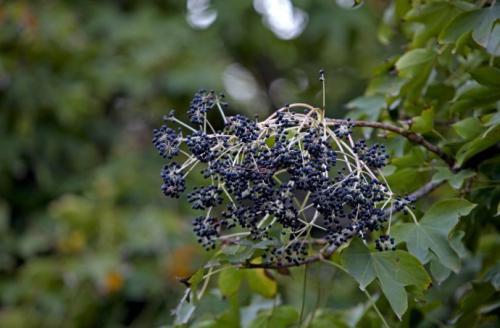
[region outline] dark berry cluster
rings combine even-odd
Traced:
[[[214,249],[216,245],[216,241],[218,238],[218,231],[220,227],[220,222],[214,218],[209,216],[205,217],[206,216],[199,216],[193,220],[193,230],[197,237],[200,244],[207,250]]]
[[[403,197],[397,196],[398,197],[395,197],[393,208],[394,207],[395,212],[402,211],[404,215],[408,214],[408,207],[412,207],[414,210],[415,206],[411,204],[415,202],[415,199],[411,197],[407,196]]]
[[[152,141],[155,147],[158,151],[160,155],[166,159],[170,159],[178,155],[179,151],[179,144],[180,146],[182,136],[181,133],[177,134],[173,129],[169,128],[165,125],[164,125],[159,128],[153,130],[153,139]]]
[[[403,211],[410,200],[406,198],[396,198],[379,177],[378,169],[386,165],[388,158],[383,145],[367,145],[363,139],[355,143],[351,135],[354,122],[350,120],[339,120],[333,125],[326,124],[322,110],[308,105],[300,104],[287,105],[262,122],[240,115],[226,116],[220,103],[221,97],[212,92],[200,91],[194,97],[187,112],[194,127],[181,122],[171,114],[165,117],[165,122],[178,123],[187,131],[184,135],[165,125],[153,131],[153,143],[163,157],[170,161],[175,156],[186,156],[182,165],[171,162],[164,167],[161,174],[163,180],[162,191],[168,197],[178,197],[185,189],[185,177],[198,167],[207,183],[190,191],[187,197],[193,209],[205,211],[204,215],[197,217],[193,222],[193,229],[200,243],[207,249],[213,249],[221,239],[237,236],[250,242],[269,240],[269,247],[263,254],[265,262],[280,265],[298,264],[307,256],[312,235],[322,237],[330,245],[340,246],[354,236],[365,238],[373,231],[380,230],[387,219],[387,206]],[[207,120],[207,111],[214,106],[218,107],[225,127],[221,130],[215,130]],[[381,237],[376,243],[378,248],[387,249],[387,239]],[[306,108],[301,112],[293,112],[298,107]]]
[[[349,117],[347,120],[338,122],[333,125],[333,131],[338,138],[341,138],[349,136],[352,132],[354,125],[354,124]]]
[[[188,195],[188,200],[191,204],[193,209],[200,209],[204,210],[210,207],[218,205],[222,203],[221,190],[213,185],[201,188],[195,188],[195,190]]]
[[[353,149],[362,161],[370,167],[375,169],[382,168],[386,165],[389,157],[386,153],[385,146],[382,144],[376,144],[368,147],[365,140],[361,139],[354,145]]]
[[[165,165],[161,172],[161,176],[163,180],[163,184],[162,184],[161,188],[164,194],[169,197],[178,198],[185,189],[185,178],[181,172],[180,167],[177,163],[174,162],[169,165]]]
[[[191,102],[190,106],[188,110],[188,115],[192,124],[203,124],[205,117],[206,113],[212,108],[216,105],[216,96],[214,91],[207,92],[206,90],[199,90],[194,96]]]
[[[246,117],[238,114],[238,115],[229,118],[228,122],[226,124],[226,130],[230,133],[232,133],[240,139],[244,143],[252,142],[258,138],[259,129],[255,121],[253,121]]]
[[[216,137],[211,136],[206,133],[202,131],[197,131],[190,135],[186,137],[186,144],[190,152],[200,161],[204,163],[208,162],[216,157],[217,153],[214,147],[218,142]]]
[[[308,254],[307,249],[307,245],[302,242],[295,242],[292,244],[284,247],[276,248],[271,248],[268,253],[263,255],[264,263],[269,264],[275,264],[278,266],[283,266],[291,264],[298,265],[305,259]]]
[[[396,250],[395,245],[395,239],[387,235],[382,235],[377,239],[375,241],[375,246],[378,251]]]

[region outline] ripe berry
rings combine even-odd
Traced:
[[[172,164],[164,166],[161,172],[161,176],[163,180],[163,183],[161,187],[162,190],[165,195],[171,197],[178,198],[180,194],[185,190],[185,180],[182,174],[181,174],[179,165],[173,162]]]
[[[163,125],[158,129],[153,129],[153,137],[152,142],[158,151],[160,155],[166,159],[170,159],[176,156],[179,152],[179,146],[181,142],[182,134],[176,134],[174,130]]]
[[[190,106],[188,110],[188,115],[190,119],[193,124],[203,124],[204,119],[206,114],[211,108],[215,106],[215,102],[216,98],[214,91],[207,92],[206,90],[199,90],[195,95],[191,102]]]

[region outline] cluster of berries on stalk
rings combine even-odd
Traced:
[[[242,115],[226,116],[223,96],[211,91],[201,90],[195,95],[187,112],[191,125],[182,122],[172,113],[164,117],[165,125],[153,131],[153,143],[161,156],[168,160],[161,173],[163,194],[170,197],[178,198],[186,189],[186,176],[198,168],[207,183],[189,190],[187,198],[193,209],[205,211],[193,221],[193,230],[202,246],[208,250],[216,247],[217,243],[233,237],[253,243],[268,241],[263,257],[265,262],[279,265],[298,264],[311,252],[311,240],[319,238],[326,241],[326,246],[340,246],[356,235],[367,240],[373,231],[380,230],[388,218],[387,211],[405,210],[412,200],[395,196],[381,177],[380,169],[389,162],[384,145],[368,145],[365,140],[354,141],[353,128],[356,123],[350,120],[332,120],[324,117],[324,110],[303,104],[289,104],[278,110],[265,120],[259,121]],[[375,243],[378,250],[394,249],[394,240],[383,234]],[[219,125],[209,122],[206,115],[211,111],[218,111],[222,119]],[[173,161],[173,157],[185,157],[182,164]],[[179,131],[168,126],[178,124]],[[213,127],[223,125],[218,131]]]
[[[375,241],[375,246],[377,250],[381,251],[392,250],[396,250],[395,245],[395,239],[387,235],[382,235],[377,239]]]

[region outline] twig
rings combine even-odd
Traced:
[[[443,184],[444,184],[445,180],[437,182],[438,181],[431,181],[419,189],[409,195],[410,198],[418,199],[427,194],[431,192]]]
[[[368,127],[380,129],[393,132],[402,136],[406,138],[412,142],[420,145],[432,152],[442,159],[449,166],[452,171],[456,171],[458,169],[455,165],[455,161],[453,157],[446,153],[439,147],[431,143],[425,139],[422,135],[394,125],[386,123],[365,121],[351,121],[355,126],[362,127]],[[347,123],[347,120],[331,119],[325,119],[327,125],[332,125],[342,123]]]
[[[437,155],[439,157],[449,166],[451,170],[455,172],[459,169],[456,165],[455,159],[453,157],[446,153],[439,147],[426,140],[422,135],[397,126],[386,123],[357,120],[348,122],[359,127],[368,127],[386,130],[400,135],[406,138],[413,143],[418,144]],[[290,104],[277,110],[276,112],[286,110],[293,108],[307,108],[312,111],[316,110],[316,108],[307,104],[299,103]],[[348,123],[347,120],[324,118],[326,125],[333,125],[341,123]],[[273,118],[272,115],[269,119]]]

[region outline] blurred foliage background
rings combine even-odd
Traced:
[[[0,327],[144,327],[165,325],[172,322],[170,312],[182,295],[183,286],[178,279],[191,275],[207,258],[193,238],[190,225],[192,214],[187,204],[167,199],[161,195],[159,172],[163,163],[151,145],[151,129],[161,124],[161,116],[173,108],[183,114],[194,91],[204,88],[227,92],[230,112],[264,116],[285,103],[304,100],[321,103],[321,89],[317,78],[320,67],[326,69],[328,116],[343,117],[348,111],[345,104],[364,93],[366,88],[375,68],[402,51],[406,45],[405,35],[396,33],[388,1],[369,1],[353,11],[350,1],[315,0],[281,1],[232,1],[116,0],[112,1],[50,0],[46,1],[2,1],[0,8]],[[332,276],[331,268],[325,268],[312,283],[319,290],[322,283],[335,281],[335,292],[321,300],[332,308],[366,314],[366,300],[353,280],[343,275]],[[291,304],[300,305],[302,281],[281,277],[288,286],[284,294]],[[450,282],[447,290],[453,290],[480,270],[479,260],[470,260],[460,277]],[[255,300],[245,311],[250,318],[266,300]],[[432,295],[437,303],[449,293],[444,288]],[[214,301],[207,312],[219,312],[222,305]],[[392,179],[397,182],[404,176],[419,177],[407,171]],[[336,320],[325,315],[326,328]],[[493,247],[499,242],[493,238],[484,242]],[[413,190],[413,179],[405,187]]]

